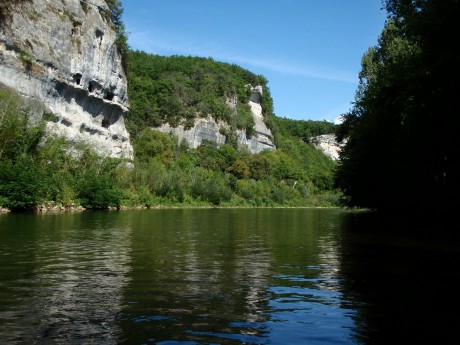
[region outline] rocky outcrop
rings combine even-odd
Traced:
[[[223,122],[214,120],[210,115],[206,118],[197,118],[193,127],[186,130],[183,124],[173,127],[168,123],[164,124],[160,127],[154,129],[167,133],[170,133],[177,137],[179,142],[185,139],[191,148],[197,148],[203,141],[208,140],[214,142],[218,145],[226,144],[226,136],[220,133],[220,128],[227,125]]]
[[[340,152],[342,148],[346,141],[339,143],[336,138],[335,134],[326,134],[310,138],[310,141],[315,147],[334,160],[338,160],[339,158]]]
[[[227,140],[225,132],[229,131],[229,127],[228,123],[213,119],[210,114],[208,117],[196,119],[193,128],[187,128],[182,124],[176,127],[172,127],[167,123],[155,129],[177,136],[179,141],[185,139],[191,148],[197,148],[205,140],[213,141],[218,145],[225,144]],[[236,130],[238,146],[245,146],[253,153],[258,153],[264,150],[272,150],[276,148],[272,138],[271,130],[266,125],[262,113],[261,98],[262,100],[263,90],[261,86],[251,88],[251,95],[248,104],[251,109],[255,124],[255,133],[250,137],[248,137],[245,130]],[[227,105],[236,112],[237,103],[237,99],[227,99]]]
[[[248,138],[243,130],[238,133],[239,143],[248,147],[253,153],[257,153],[261,151],[266,149],[271,150],[276,148],[274,144],[271,130],[265,124],[262,111],[263,111],[261,103],[263,95],[263,90],[261,86],[257,86],[251,89],[251,95],[248,103],[251,109],[255,124],[255,134]]]
[[[128,110],[127,83],[115,43],[116,35],[110,19],[109,9],[104,0],[61,0],[57,1],[37,0],[20,0],[12,2],[0,0],[0,82],[13,89],[26,98],[39,101],[56,117],[46,125],[48,132],[66,136],[72,142],[84,141],[88,142],[101,153],[114,157],[132,158],[132,147],[123,121]]]

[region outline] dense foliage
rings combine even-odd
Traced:
[[[43,126],[32,126],[28,118],[28,112],[21,107],[19,97],[11,91],[0,90],[0,206],[16,209],[31,209],[44,205],[80,206],[97,209],[122,206],[187,205],[297,206],[332,205],[338,200],[332,188],[332,173],[335,163],[298,137],[292,136],[286,128],[279,126],[279,150],[252,154],[246,150],[239,151],[231,145],[216,146],[214,142],[204,142],[198,149],[192,149],[184,142],[180,143],[170,135],[147,128],[143,129],[133,141],[136,154],[134,168],[115,159],[100,157],[83,143],[69,152],[69,145],[64,138],[43,137]]]
[[[205,142],[196,149],[192,149],[184,142],[178,145],[176,138],[148,128],[141,132],[138,140],[134,142],[136,155],[134,170],[127,169],[122,173],[123,189],[129,193],[132,202],[146,205],[178,203],[196,204],[272,206],[281,205],[299,206],[314,205],[333,205],[336,201],[336,196],[332,189],[332,180],[335,163],[312,146],[293,136],[284,136],[279,149],[275,151],[264,151],[258,154],[252,154],[246,150],[239,151],[229,144],[218,146],[212,142]]]
[[[131,108],[126,122],[132,136],[135,152],[134,174],[126,173],[123,189],[130,191],[132,197],[143,195],[138,201],[148,204],[177,202],[243,205],[293,205],[332,204],[336,197],[332,188],[335,163],[308,143],[308,136],[334,132],[334,124],[322,121],[299,121],[277,118],[273,113],[273,102],[265,78],[254,74],[238,66],[217,62],[209,58],[175,56],[169,57],[154,55],[138,51],[130,53],[129,90]],[[218,147],[213,142],[206,142],[196,149],[189,148],[186,142],[178,143],[175,137],[150,129],[167,122],[173,126],[183,123],[186,128],[194,125],[195,118],[199,116],[211,116],[230,124],[231,131],[226,135],[231,138],[232,130],[245,128],[249,135],[254,124],[252,115],[247,104],[250,96],[250,90],[247,85],[262,85],[264,89],[262,104],[265,120],[275,132],[278,149],[253,155],[247,150],[237,150],[235,143],[230,139],[226,145]],[[236,99],[236,109],[232,109],[227,103],[228,99]]]
[[[453,201],[459,190],[458,168],[459,146],[457,142],[458,118],[456,111],[457,82],[459,78],[460,56],[455,44],[458,38],[458,19],[460,15],[460,3],[455,0],[386,0],[385,4],[388,11],[388,19],[377,45],[369,49],[362,59],[362,70],[360,74],[360,84],[353,110],[345,116],[345,121],[338,131],[341,137],[347,137],[348,141],[341,155],[341,165],[336,178],[337,185],[343,190],[347,206],[369,207],[381,210],[410,209],[425,210],[429,208],[446,214],[454,205]]]
[[[266,86],[267,82],[265,78],[254,74],[238,66],[217,62],[209,58],[177,56],[169,57],[149,54],[139,51],[135,51],[130,53],[129,66],[129,78],[128,82],[130,99],[129,131],[134,135],[147,126],[155,127],[168,122],[174,127],[183,121],[185,126],[189,128],[194,125],[194,119],[201,116],[206,117],[210,115],[217,119],[223,120],[230,124],[232,130],[239,129],[246,129],[247,134],[252,134],[254,123],[248,104],[251,89],[245,85],[261,85]],[[267,104],[265,116],[269,117],[273,108],[270,94],[267,90],[263,101]],[[236,109],[229,107],[226,102],[231,99],[237,100]]]
[[[120,162],[112,159],[100,157],[83,144],[76,148],[80,151],[79,155],[72,155],[68,150],[68,143],[62,138],[44,138],[43,124],[33,125],[30,121],[28,112],[17,94],[7,89],[0,89],[0,206],[16,209],[32,209],[49,202],[67,207],[81,205],[87,208],[103,208],[120,206],[122,193],[113,181],[115,171]]]
[[[307,143],[310,142],[310,138],[324,134],[334,133],[336,129],[336,125],[330,122],[326,121],[302,120],[295,120],[287,118],[282,118],[278,117],[274,120],[275,124],[275,132],[281,132],[284,134],[289,134],[296,137],[300,138]]]

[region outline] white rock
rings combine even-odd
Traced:
[[[109,16],[108,8],[104,0],[69,0],[61,1],[31,0],[11,5],[15,8],[9,15],[7,20],[0,24],[0,82],[16,90],[24,97],[40,101],[53,113],[57,116],[57,121],[48,123],[47,128],[50,133],[62,134],[74,141],[85,140],[100,152],[111,156],[132,159],[133,152],[124,123],[124,117],[128,111],[127,82],[115,44],[116,35],[112,25],[108,20]]]
[[[185,138],[191,148],[197,148],[205,140],[209,140],[214,142],[218,145],[226,144],[226,136],[220,133],[220,128],[228,129],[229,125],[226,122],[214,120],[210,114],[207,118],[197,118],[192,128],[186,130],[182,124],[174,128],[167,124],[165,124],[160,127],[154,128],[160,131],[173,134],[178,137],[179,142]],[[262,86],[257,86],[253,88],[248,104],[251,109],[255,124],[255,134],[250,138],[247,137],[245,130],[237,130],[238,145],[242,146],[245,145],[253,153],[258,153],[264,150],[272,150],[276,148],[273,142],[271,130],[265,124],[262,113],[262,107],[260,103],[262,98]],[[227,104],[233,112],[237,112],[237,97],[227,99]]]
[[[336,139],[335,134],[325,134],[311,138],[311,141],[315,147],[334,160],[338,160],[339,158],[340,152],[342,148],[346,141],[339,143]]]

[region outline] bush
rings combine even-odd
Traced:
[[[0,199],[2,202],[2,206],[12,209],[23,210],[36,208],[43,200],[45,186],[47,185],[46,176],[32,157],[27,156],[15,162],[8,160],[0,161]]]
[[[29,114],[25,111],[21,109],[21,100],[18,94],[13,91],[8,89],[0,90],[0,159],[7,158],[11,159],[24,154],[33,153],[36,149],[43,135],[43,126],[29,126]]]
[[[223,201],[229,201],[232,196],[232,192],[230,188],[226,183],[223,175],[202,170],[201,170],[192,186],[191,191],[193,197],[199,198],[202,200],[208,201],[214,205],[219,205]]]
[[[171,138],[168,134],[147,128],[142,131],[134,141],[135,149],[135,155],[137,160],[141,162],[147,162],[157,157],[166,163],[172,160],[174,148],[174,144]]]
[[[102,175],[98,176],[94,174],[87,174],[85,181],[79,186],[78,197],[82,206],[89,209],[106,209],[110,207],[119,207],[121,203],[122,193],[120,189],[113,185],[112,180],[108,175]]]

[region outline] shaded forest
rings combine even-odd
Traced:
[[[457,203],[455,199],[459,191],[459,146],[456,142],[458,123],[456,98],[460,56],[453,42],[457,41],[460,4],[454,0],[436,1],[388,0],[384,2],[389,17],[375,47],[370,47],[362,59],[362,68],[354,108],[344,116],[345,120],[338,130],[339,138],[349,138],[341,155],[341,162],[336,177],[336,186],[343,191],[343,203],[350,207],[361,207],[387,211],[415,211],[420,214],[451,215]]]

